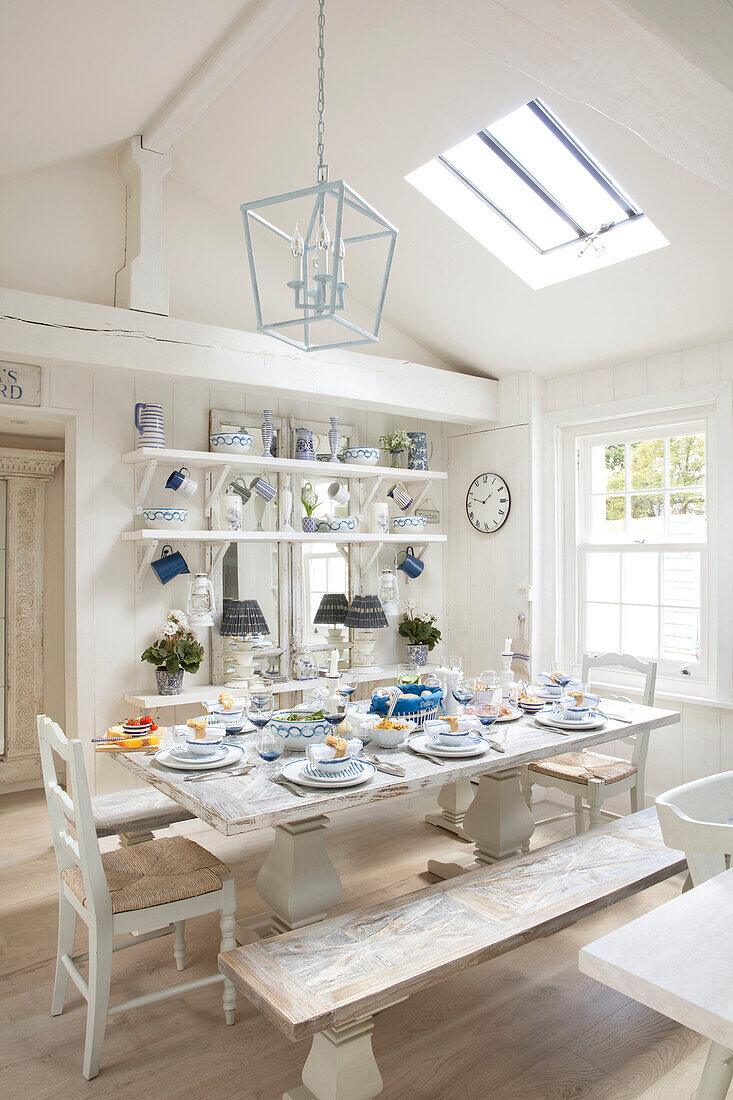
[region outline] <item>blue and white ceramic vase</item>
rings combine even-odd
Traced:
[[[182,693],[183,678],[184,674],[183,669],[176,673],[171,673],[164,667],[157,667],[155,671],[158,694],[162,696],[172,696]]]
[[[316,459],[313,442],[313,434],[311,429],[302,427],[296,427],[296,458],[301,460],[312,461],[316,462]]]
[[[136,438],[136,448],[150,447],[165,448],[165,436],[162,405],[157,403],[136,403],[134,421],[138,434]]]
[[[264,421],[261,426],[261,433],[263,448],[263,456],[270,457],[273,437],[272,410],[264,409]]]
[[[429,461],[432,458],[433,448],[432,442],[429,443],[425,432],[407,432],[411,442],[408,451],[408,468],[415,470],[427,470]]]
[[[316,517],[310,516],[306,516],[302,518],[302,529],[303,533],[316,533],[317,529],[317,522]]]
[[[341,435],[339,429],[339,417],[331,417],[330,420],[331,427],[328,433],[328,438],[332,461],[336,462],[341,439]]]
[[[427,665],[428,647],[426,644],[407,644],[405,648],[408,662],[415,667],[421,667]]]

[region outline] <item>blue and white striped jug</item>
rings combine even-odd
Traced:
[[[136,448],[148,447],[165,448],[165,437],[162,405],[155,403],[136,403],[135,408],[135,424],[138,434],[136,440]]]

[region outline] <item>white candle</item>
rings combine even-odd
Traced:
[[[338,669],[339,651],[334,648],[331,652],[330,661],[330,670],[329,675],[334,676],[338,675]]]
[[[505,638],[504,647],[504,653],[512,653],[512,638]]]

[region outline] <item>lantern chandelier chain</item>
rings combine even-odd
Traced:
[[[324,69],[325,51],[324,42],[325,20],[325,0],[319,0],[318,31],[318,48],[317,53],[319,62],[317,75],[318,79],[318,96],[317,103],[318,119],[317,132],[318,174],[317,178],[319,183],[328,181],[328,165],[324,164],[324,116],[325,100],[324,87],[325,73]]]

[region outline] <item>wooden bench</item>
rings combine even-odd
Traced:
[[[94,824],[98,838],[119,835],[122,844],[130,845],[153,839],[152,829],[161,829],[178,822],[192,819],[194,815],[172,799],[152,787],[114,792],[92,798],[92,805]]]
[[[314,1037],[300,1085],[286,1092],[282,1100],[370,1100],[382,1091],[382,1081],[371,1047],[372,1017],[410,995],[538,937],[555,932],[604,907],[686,869],[684,854],[665,848],[654,807],[585,834],[487,867],[387,902],[219,955],[219,970],[293,1041]]]

